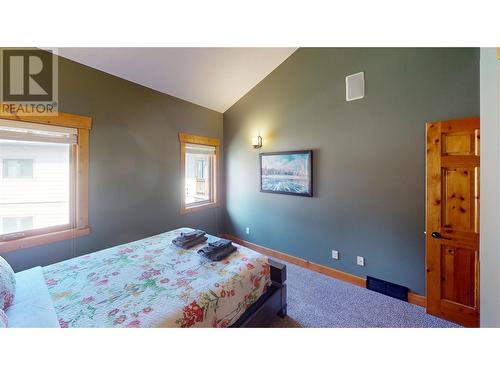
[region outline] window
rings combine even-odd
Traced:
[[[183,187],[181,213],[185,213],[218,205],[219,151],[220,140],[216,139],[180,133],[179,138],[181,146],[181,176]]]
[[[88,222],[88,134],[90,127],[90,118],[59,113],[59,117],[36,118],[41,122],[34,123],[32,117],[26,117],[26,121],[19,121],[19,117],[13,119],[3,114],[0,117],[0,176],[0,252],[9,251],[71,238],[89,233]],[[67,121],[70,126],[64,126]]]
[[[3,178],[33,178],[33,159],[3,159]]]
[[[28,216],[32,217],[32,227],[15,230],[16,226],[9,226],[8,231],[4,226],[0,235],[33,229],[37,229],[70,224],[70,209],[71,161],[73,150],[73,143],[63,143],[27,141],[19,139],[6,139],[5,135],[0,140],[0,155],[3,159],[3,172],[4,180],[0,181],[0,215],[6,219]],[[26,157],[31,155],[37,163],[37,179],[29,178],[33,176],[33,159],[11,159],[11,157]],[[0,125],[0,137],[3,129]]]

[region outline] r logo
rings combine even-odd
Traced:
[[[54,75],[54,59],[52,54],[42,50],[25,48],[27,49],[3,49],[1,58],[2,68],[2,102],[51,102],[55,100],[54,95],[54,84],[58,84]]]

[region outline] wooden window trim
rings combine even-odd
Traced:
[[[76,196],[72,196],[76,204],[71,213],[70,213],[74,220],[73,224],[36,229],[28,231],[21,237],[10,240],[0,241],[0,253],[4,253],[70,239],[86,235],[91,231],[88,220],[88,189],[89,167],[89,132],[92,126],[92,118],[90,117],[59,112],[56,116],[33,116],[19,115],[15,113],[8,113],[0,110],[0,119],[20,121],[39,124],[74,128],[78,129],[78,141],[71,153],[75,163],[74,174],[74,178],[70,179],[77,184],[71,190]],[[0,108],[4,108],[1,102],[0,103]]]
[[[9,241],[0,242],[0,254],[3,253],[11,252],[22,249],[39,246],[83,236],[90,234],[91,230],[89,226],[88,228],[76,229],[68,229],[48,232],[36,235],[28,236]],[[43,228],[46,229],[53,229],[54,227],[49,228]]]
[[[21,115],[15,112],[7,112],[3,109],[8,108],[8,105],[0,102],[0,119],[13,120],[48,125],[68,127],[73,128],[90,130],[92,126],[92,118],[87,116],[58,112],[57,115],[51,116]]]
[[[180,214],[183,215],[188,213],[195,212],[217,207],[220,205],[220,141],[219,139],[184,133],[179,133],[180,151],[180,166],[181,188],[181,201]],[[213,183],[213,201],[208,202],[189,207],[186,207],[185,198],[185,160],[186,144],[195,144],[215,147],[215,164],[210,172]]]

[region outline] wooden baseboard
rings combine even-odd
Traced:
[[[236,243],[249,248],[265,255],[291,263],[316,272],[353,284],[362,287],[366,288],[366,279],[362,277],[357,276],[344,272],[316,263],[272,249],[246,241],[229,234],[220,234],[219,236],[230,240]],[[408,302],[422,307],[426,307],[426,297],[412,292],[408,292]]]
[[[426,306],[426,297],[412,292],[408,292],[408,302],[425,308]]]

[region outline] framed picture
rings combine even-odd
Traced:
[[[261,184],[260,192],[295,195],[311,197],[313,194],[312,177],[313,179],[312,160],[312,150],[305,150],[303,151],[296,151],[263,153],[260,154]]]

